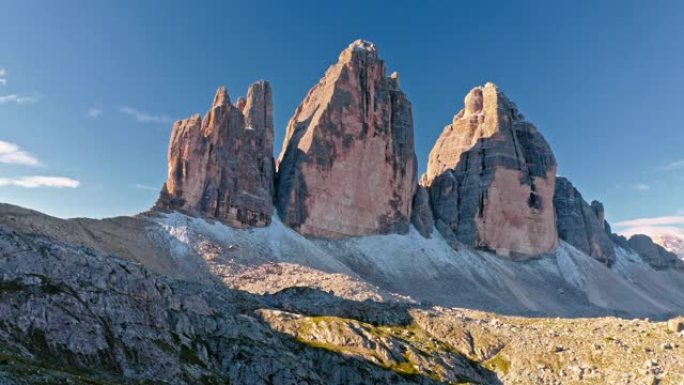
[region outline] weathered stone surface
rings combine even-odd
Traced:
[[[566,178],[558,177],[556,181],[556,189],[554,199],[557,220],[556,224],[559,237],[590,256],[609,266],[615,261],[615,254],[614,245],[605,226],[605,216],[603,206],[599,201],[593,201],[591,206],[585,201],[580,193]]]
[[[664,248],[654,242],[649,236],[642,234],[635,234],[629,238],[628,245],[641,256],[643,260],[655,269],[659,270],[671,268],[682,268],[682,261],[673,253],[668,251]]]
[[[427,238],[431,235],[434,227],[434,220],[431,207],[430,206],[428,191],[422,186],[418,186],[414,197],[411,218],[412,223],[421,235]]]
[[[278,189],[276,202],[279,215],[285,223],[305,235],[330,238],[408,231],[412,202],[416,186],[416,158],[414,148],[412,109],[411,104],[399,87],[399,80],[396,74],[391,77],[385,76],[385,66],[373,44],[358,39],[342,52],[337,63],[329,68],[323,78],[309,92],[289,123],[282,151],[278,161]]]
[[[294,339],[286,332],[287,320],[271,315],[284,313],[278,309],[296,310],[326,318],[345,320],[352,316],[374,322],[411,322],[407,307],[366,301],[349,301],[312,289],[295,289],[268,296],[259,296],[217,285],[203,285],[156,275],[140,265],[86,248],[57,242],[41,236],[21,234],[0,225],[0,384],[24,385],[43,384],[234,384],[255,385],[278,384],[344,385],[389,384],[438,384],[444,381],[431,379],[435,367],[445,379],[460,378],[483,384],[499,384],[494,373],[449,350],[419,350],[430,355],[431,368],[425,371],[423,362],[415,359],[408,377],[399,369],[406,360],[404,353],[416,351],[426,344],[396,336],[352,358],[342,350],[322,349],[316,344]],[[346,341],[350,350],[360,351],[368,344],[355,338],[354,330],[317,331],[311,337],[318,340],[333,338]],[[400,343],[398,354],[387,359],[388,366],[378,365],[376,351],[382,352]],[[295,318],[304,315],[287,313]],[[364,327],[369,324],[353,321]]]
[[[178,210],[189,214],[217,219],[235,227],[264,226],[270,223],[273,210],[274,178],[273,142],[274,138],[272,92],[268,81],[259,81],[249,87],[247,99],[239,98],[235,106],[232,105],[227,90],[222,87],[217,92],[211,109],[203,119],[198,114],[190,118],[176,122],[173,128],[169,149],[169,177],[163,188],[156,206],[161,209]]]
[[[525,120],[516,107],[494,84],[488,82],[485,86],[473,88],[465,99],[465,106],[454,118],[452,124],[447,126],[431,151],[427,171],[422,181],[423,186],[429,187],[435,220],[443,222],[458,240],[466,245],[493,250],[500,255],[526,256],[542,254],[553,250],[558,242],[554,223],[555,217],[552,201],[554,192],[556,169],[556,161],[547,142],[534,126]]]

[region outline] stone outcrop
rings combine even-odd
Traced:
[[[645,262],[655,269],[660,270],[674,268],[682,268],[682,262],[675,253],[669,252],[663,247],[655,243],[649,236],[642,234],[635,234],[629,238],[627,242],[630,248],[631,248],[639,254]]]
[[[273,155],[274,132],[272,94],[270,83],[260,80],[249,87],[247,98],[239,98],[236,104],[232,105],[227,90],[222,87],[217,92],[211,109],[202,120],[199,114],[174,124],[168,153],[169,165],[168,180],[163,187],[156,207],[161,209],[176,210],[193,215],[217,219],[235,227],[265,226],[270,223],[273,211],[274,179],[275,169]]]
[[[515,106],[494,84],[488,82],[485,86],[473,88],[465,99],[465,106],[445,129],[431,151],[427,171],[421,183],[429,188],[436,225],[447,238],[454,238],[467,245],[492,250],[501,255],[522,256],[537,255],[552,251],[558,243],[555,227],[555,215],[552,201],[555,187],[556,161],[547,142],[535,127],[524,119]]]
[[[434,219],[431,207],[430,208],[429,193],[423,186],[418,186],[414,197],[411,218],[411,222],[421,235],[427,238],[430,237],[434,227]]]
[[[557,220],[556,224],[559,237],[573,246],[603,263],[609,266],[615,261],[615,254],[614,245],[606,225],[604,207],[599,201],[593,201],[590,206],[567,178],[557,177],[556,182],[556,189],[554,199]]]
[[[289,122],[283,147],[278,162],[278,187],[276,203],[279,215],[285,223],[303,234],[317,237],[334,238],[396,232],[407,232],[411,216],[411,208],[416,186],[416,162],[411,104],[400,88],[398,75],[386,76],[385,66],[373,44],[358,39],[340,54],[339,61],[328,69],[324,77],[310,91]]]

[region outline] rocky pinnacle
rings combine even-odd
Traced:
[[[228,92],[224,87],[218,89],[211,109],[202,120],[199,114],[174,124],[169,147],[169,173],[156,206],[161,209],[176,210],[190,214],[217,219],[234,227],[266,226],[270,223],[273,210],[274,175],[273,144],[274,137],[272,92],[269,82],[259,81],[249,87],[247,99],[238,98],[235,106],[231,104]]]
[[[400,89],[398,75],[386,76],[384,63],[379,57],[375,45],[358,39],[340,54],[338,62],[329,68],[322,79],[309,92],[289,122],[282,151],[278,160],[278,189],[276,202],[279,215],[285,223],[305,235],[333,238],[395,232],[403,233],[409,230],[412,203],[416,187],[416,161],[411,104]]]

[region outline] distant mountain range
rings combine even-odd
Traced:
[[[679,256],[679,258],[684,260],[684,238],[673,234],[661,234],[652,236],[655,242],[663,247],[667,250]]]

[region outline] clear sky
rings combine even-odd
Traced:
[[[684,27],[684,5],[679,1],[416,1],[120,1],[0,1],[0,200],[64,217],[80,216],[101,217],[136,213],[152,206],[166,175],[166,152],[172,121],[208,109],[217,86],[226,84],[233,98],[244,94],[251,81],[267,78],[274,87],[277,153],[290,115],[308,91],[350,42],[360,37],[376,43],[390,71],[399,71],[403,88],[413,104],[419,163],[423,172],[433,143],[461,106],[469,88],[493,80],[517,104],[522,113],[542,131],[556,153],[562,175],[570,178],[587,199],[604,201],[611,222],[648,217],[676,228],[684,226]]]

